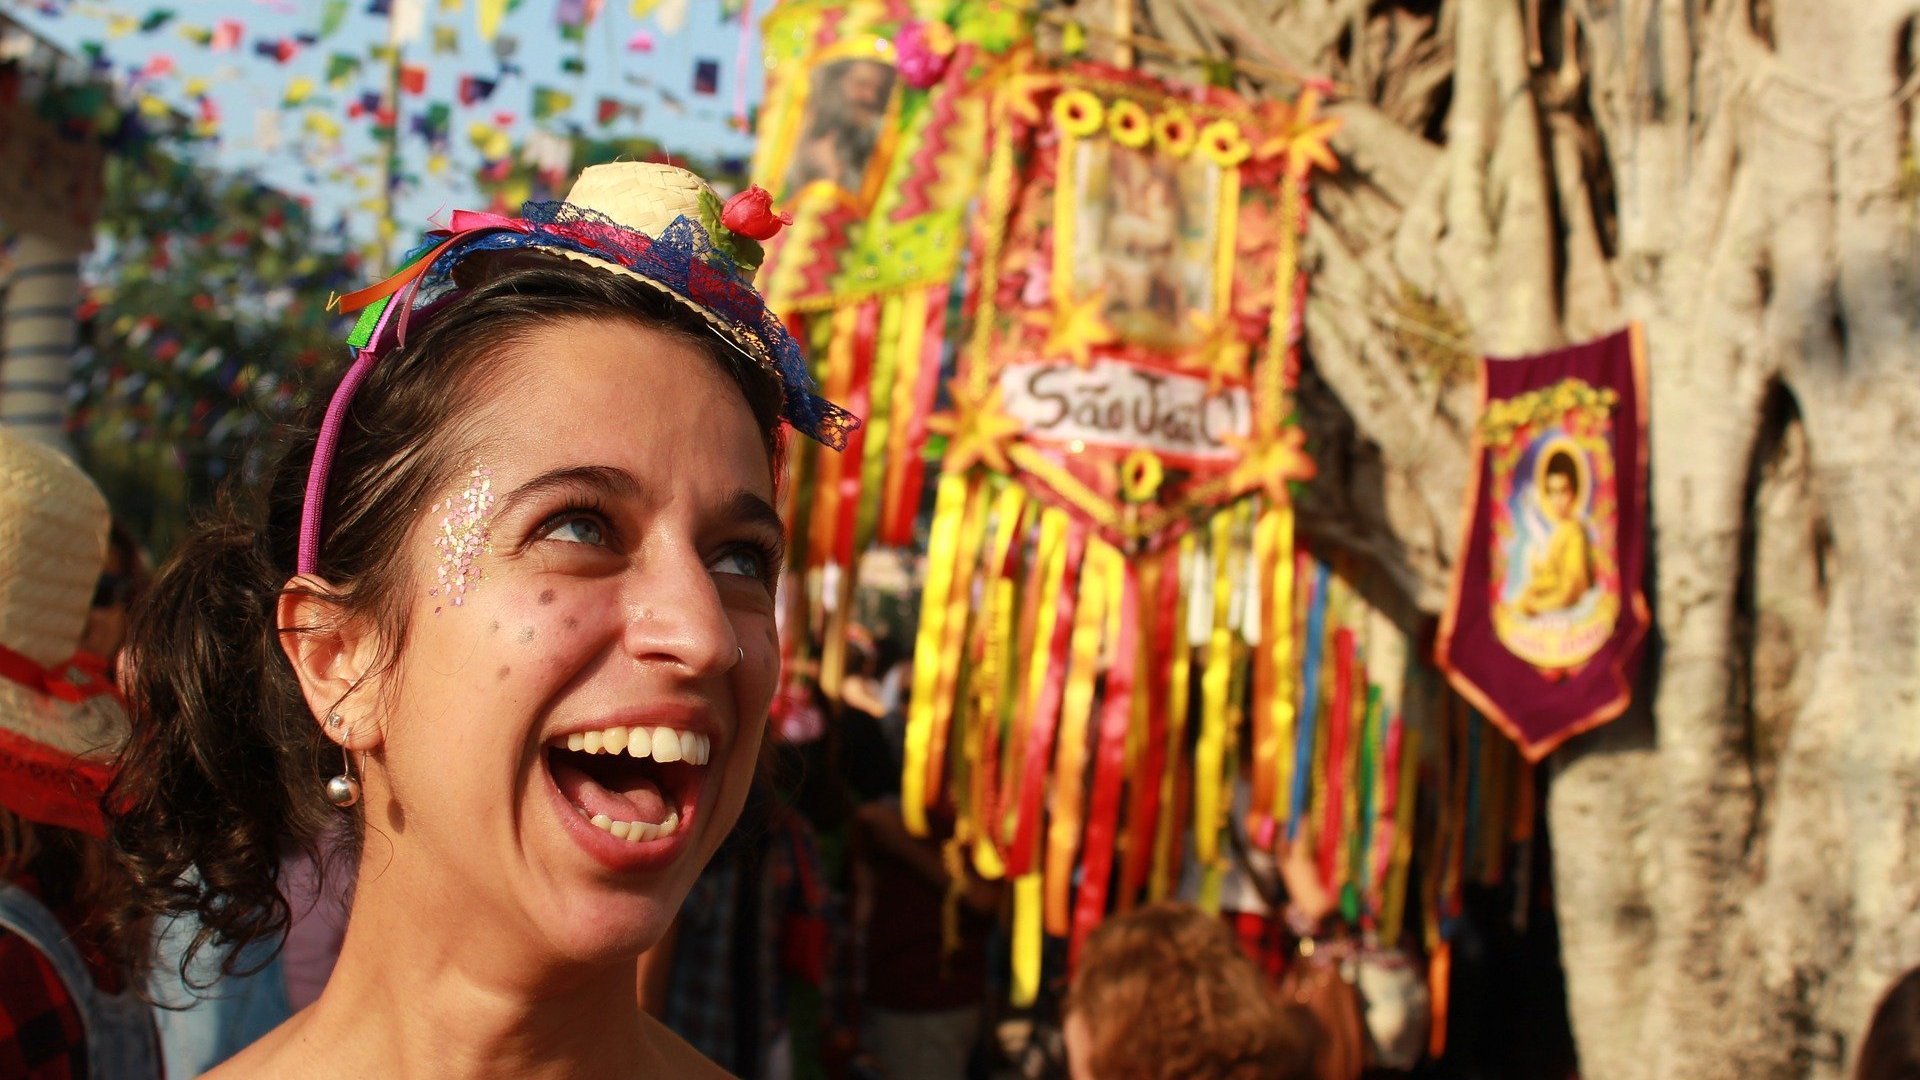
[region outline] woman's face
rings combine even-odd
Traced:
[[[394,860],[435,894],[416,898],[421,911],[512,934],[513,940],[568,960],[608,961],[635,954],[660,938],[695,879],[737,818],[750,785],[778,669],[773,582],[782,541],[767,452],[742,392],[708,355],[683,340],[618,320],[573,320],[533,332],[510,356],[510,376],[474,416],[477,452],[413,530],[414,582],[407,638],[378,698],[389,706],[382,749],[367,765],[368,863],[377,866],[381,832],[391,837]]]

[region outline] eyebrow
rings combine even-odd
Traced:
[[[502,498],[496,514],[503,518],[521,505],[559,490],[574,489],[588,489],[609,500],[636,496],[642,492],[642,485],[630,473],[618,468],[603,466],[579,466],[552,470],[527,481]]]

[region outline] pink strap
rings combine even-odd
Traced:
[[[380,339],[396,308],[408,306],[405,297],[390,302],[378,321],[366,346],[362,348],[334,393],[322,422],[309,472],[302,510],[297,552],[296,572],[303,575],[317,573],[317,568],[322,511],[331,468],[346,410],[360,385],[371,371]]]

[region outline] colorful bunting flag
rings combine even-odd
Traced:
[[[655,40],[651,33],[643,29],[635,32],[628,40],[626,44],[627,51],[645,54],[653,52],[655,45]]]
[[[427,70],[423,65],[401,65],[399,73],[399,84],[402,90],[410,94],[419,95],[425,93],[427,82]]]
[[[457,29],[453,26],[442,25],[434,27],[434,51],[436,55],[457,55],[459,50],[459,38]]]
[[[572,107],[574,97],[569,93],[545,86],[535,86],[532,102],[532,115],[536,121],[545,119],[557,113],[566,111]]]
[[[315,85],[312,79],[302,76],[293,79],[289,82],[283,93],[282,104],[287,107],[296,107],[302,104],[311,96],[315,89]]]
[[[391,6],[388,39],[389,44],[397,48],[404,47],[419,39],[423,31],[426,12],[425,0],[390,0]]]
[[[698,95],[711,96],[717,94],[719,79],[719,61],[710,59],[696,60],[693,76],[693,92]]]
[[[330,86],[339,89],[355,74],[361,69],[362,63],[358,57],[342,53],[333,53],[329,59],[325,77]]]
[[[507,0],[477,0],[476,15],[478,29],[483,41],[493,41],[497,32],[500,21],[507,8]]]
[[[337,31],[343,22],[348,10],[348,0],[326,0],[322,10],[319,33],[320,37],[325,38]]]
[[[468,75],[461,77],[458,87],[458,99],[462,105],[470,107],[489,98],[495,90],[497,84],[495,80]]]
[[[238,48],[245,31],[244,23],[236,20],[224,19],[216,22],[209,39],[209,45],[215,52],[230,51]]]
[[[562,58],[561,67],[563,72],[577,76],[585,74],[586,66],[583,58],[576,56]]]
[[[139,29],[144,33],[151,33],[160,29],[175,17],[175,12],[170,9],[161,8],[150,11],[140,20]]]

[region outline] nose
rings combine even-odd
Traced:
[[[650,559],[636,572],[626,595],[625,649],[638,660],[677,667],[692,678],[719,676],[733,667],[738,657],[736,635],[711,573],[696,554],[689,552],[671,557]]]

